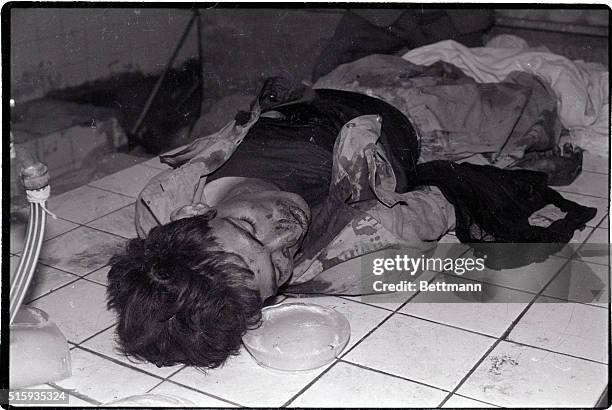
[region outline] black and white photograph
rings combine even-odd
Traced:
[[[17,2],[2,5],[3,206],[2,255],[2,380],[0,404],[13,407],[230,408],[608,408],[610,371],[610,157],[609,6],[603,4],[481,3]]]

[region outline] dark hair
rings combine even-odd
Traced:
[[[242,337],[248,329],[256,327],[261,317],[262,302],[258,291],[249,287],[248,283],[253,281],[254,273],[246,268],[240,256],[232,253],[213,250],[214,238],[209,232],[208,217],[199,216],[177,220],[152,229],[146,239],[132,239],[128,242],[124,253],[111,257],[112,266],[108,274],[107,305],[118,313],[117,335],[120,349],[124,354],[162,366],[168,366],[180,363],[193,366],[211,368],[219,367],[230,355],[238,354]]]

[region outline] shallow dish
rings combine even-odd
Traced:
[[[328,364],[338,356],[348,343],[350,336],[350,325],[347,319],[340,313],[330,308],[314,304],[296,303],[288,303],[262,309],[262,323],[260,327],[248,332],[243,339],[243,343],[256,362],[262,366],[283,371],[298,371],[311,370]]]

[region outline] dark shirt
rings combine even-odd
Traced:
[[[293,104],[275,109],[282,114],[283,118],[270,118],[262,117],[249,131],[243,141],[225,164],[208,177],[208,182],[222,177],[234,176],[258,178],[274,183],[283,190],[300,194],[312,208],[324,201],[327,194],[331,177],[334,144],[342,126],[352,119],[362,115],[374,114],[382,116],[381,142],[392,165],[398,181],[398,192],[404,192],[406,184],[405,178],[406,172],[413,168],[416,161],[417,147],[413,129],[404,115],[392,106],[378,99],[361,94],[334,90],[316,90],[317,97],[312,101]]]

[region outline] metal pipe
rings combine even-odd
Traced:
[[[165,68],[161,76],[160,76],[148,98],[142,111],[130,132],[131,136],[136,136],[136,135],[150,108],[160,88],[162,83],[171,67],[178,53],[182,47],[187,36],[198,14],[194,13],[191,18],[186,27]]]

